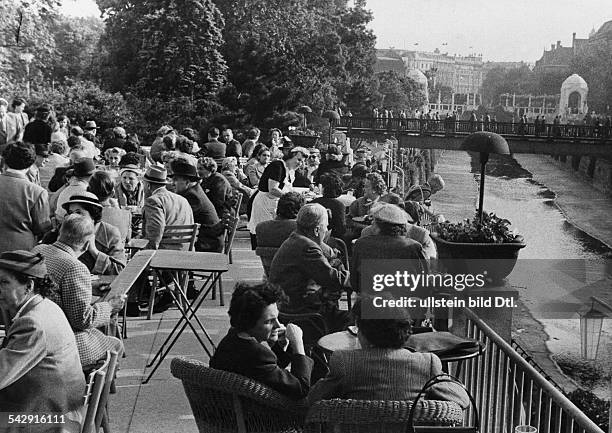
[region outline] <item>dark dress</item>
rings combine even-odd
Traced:
[[[310,388],[310,380],[313,364],[313,360],[304,355],[293,354],[282,350],[277,344],[270,349],[253,338],[241,338],[234,329],[230,329],[217,348],[209,364],[211,368],[236,373],[260,382],[293,399],[299,399],[306,396]],[[284,368],[291,363],[291,372]]]
[[[340,237],[344,235],[346,231],[346,206],[336,198],[324,197],[320,197],[311,201],[311,203],[316,203],[320,204],[331,211],[332,215],[328,227],[331,231],[331,236],[336,237]]]
[[[284,187],[286,176],[286,168],[284,162],[279,160],[271,162],[264,170],[259,182],[259,191],[264,192],[269,192],[268,185],[268,180],[273,180],[279,182],[278,188],[281,189]]]
[[[222,174],[218,173],[214,173],[207,178],[201,180],[201,186],[204,191],[212,203],[220,219],[223,215],[223,214],[231,210],[233,192],[230,184]]]

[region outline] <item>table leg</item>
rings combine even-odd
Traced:
[[[187,326],[190,326],[198,340],[210,358],[212,355],[198,334],[196,329],[191,322],[191,319],[195,317],[202,330],[213,347],[213,351],[215,347],[211,338],[197,317],[196,313],[205,298],[220,276],[218,272],[206,292],[202,291],[194,303],[194,308],[192,309],[186,296],[182,289],[176,280],[174,282],[179,290],[180,297],[182,297],[189,309],[190,316],[187,315],[187,311],[182,308],[181,304],[172,291],[170,293],[176,303],[182,316],[164,342],[150,363],[147,364],[147,368],[155,365],[153,369],[142,383],[147,384],[155,372],[159,367]],[[156,270],[161,280],[163,280],[162,273]],[[181,329],[174,335],[181,324]],[[170,345],[166,348],[169,341]]]

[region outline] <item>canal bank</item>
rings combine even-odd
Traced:
[[[606,246],[612,245],[612,228],[609,223],[612,210],[612,201],[588,183],[565,172],[546,156],[528,155],[515,155],[514,161],[501,162],[497,160],[487,166],[487,175],[484,208],[512,221],[514,229],[525,236],[528,247],[521,254],[522,259],[537,259],[554,258],[581,259],[591,262],[601,260],[610,252]],[[532,357],[539,366],[566,391],[572,391],[576,386],[574,382],[561,373],[557,365],[551,358],[551,354],[578,351],[580,346],[577,316],[563,320],[552,320],[544,313],[553,299],[564,299],[571,294],[534,289],[533,284],[517,284],[521,304],[514,312],[512,336]],[[436,170],[446,180],[446,188],[433,197],[435,211],[443,213],[447,219],[454,222],[473,217],[477,204],[478,188],[474,162],[466,152],[445,151],[440,156]],[[612,328],[604,326],[600,354],[606,354],[611,340]],[[610,290],[600,287],[588,294],[606,298],[612,296]],[[571,298],[579,306],[585,299]],[[516,284],[511,275],[509,284]]]

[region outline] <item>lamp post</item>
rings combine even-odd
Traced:
[[[595,297],[591,297],[592,304],[590,309],[585,312],[579,312],[580,318],[581,350],[582,357],[586,359],[596,359],[598,352],[601,336],[603,321],[608,316],[595,307],[595,303],[599,304],[599,306],[612,312],[612,308],[602,301]]]
[[[32,53],[26,53],[28,52],[24,53],[21,53],[19,57],[25,64],[26,76],[26,92],[28,99],[30,96],[30,65],[33,60],[34,56]]]
[[[307,105],[303,105],[299,107],[298,106],[297,112],[303,115],[303,128],[306,129],[307,129],[307,117],[306,117],[308,113],[312,113],[312,109],[308,106]]]
[[[480,179],[479,202],[478,214],[479,223],[482,224],[483,205],[484,197],[485,173],[485,168],[489,158],[490,153],[506,155],[510,154],[508,143],[503,137],[495,133],[482,131],[471,134],[462,144],[460,149],[479,153],[481,166]]]
[[[334,110],[328,110],[323,113],[323,117],[327,118],[329,122],[329,125],[328,144],[332,143],[332,132],[333,122],[337,122],[341,119],[340,118],[339,114]]]

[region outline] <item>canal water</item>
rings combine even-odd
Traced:
[[[534,176],[511,156],[491,155],[486,168],[484,209],[511,221],[513,229],[524,237],[527,246],[521,250],[516,270],[508,277],[508,282],[518,290],[519,297],[531,316],[543,325],[546,333],[547,347],[553,355],[569,353],[580,356],[580,331],[578,311],[586,311],[591,306],[587,304],[589,296],[595,295],[607,300],[612,299],[612,280],[569,278],[553,259],[567,259],[570,267],[592,269],[605,269],[606,259],[612,252],[606,245],[570,224],[555,203],[555,185],[543,185],[534,180]],[[468,154],[464,152],[445,151],[436,170],[447,180],[446,191],[438,193],[440,210],[452,222],[468,217],[472,218],[477,204],[480,167],[478,154]],[[612,362],[612,320],[605,320],[597,359],[604,362]],[[526,268],[539,270],[527,279],[522,269]],[[573,176],[559,169],[559,176]],[[520,337],[527,338],[530,331],[526,330]],[[521,154],[521,159],[530,157]],[[518,309],[514,314],[522,314]]]

